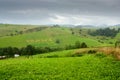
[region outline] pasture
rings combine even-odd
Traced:
[[[36,25],[19,25],[15,24],[17,25],[9,24],[0,24],[0,37],[4,37],[16,35],[22,31],[24,32],[24,31],[38,27],[40,26]]]
[[[71,34],[71,32],[69,28],[47,28],[41,31],[33,32],[20,35],[11,36],[7,37],[4,37],[0,38],[1,45],[0,46],[1,47],[13,46],[14,47],[23,47],[30,44],[31,45],[38,47],[47,47],[45,46],[54,47],[65,47],[67,45],[71,45],[75,44],[76,40],[77,41],[88,43],[86,44],[90,47],[98,46],[107,45],[105,42],[104,44],[99,42],[95,39],[90,38],[86,37],[82,37],[75,35]],[[56,40],[59,40],[59,44],[56,43]]]
[[[11,46],[12,47],[22,48],[28,45],[32,45],[36,48],[44,47],[57,48],[64,48],[69,45],[75,45],[75,42],[78,41],[82,43],[83,42],[87,43],[88,48],[66,50],[60,49],[63,51],[50,52],[42,54],[40,53],[33,53],[38,55],[27,55],[21,56],[17,58],[9,58],[1,60],[0,61],[0,80],[120,80],[120,53],[120,49],[118,48],[114,48],[115,41],[119,39],[120,33],[119,33],[113,38],[114,37],[96,36],[92,36],[88,34],[89,29],[86,28],[82,29],[78,28],[58,27],[51,27],[47,26],[46,28],[43,28],[43,26],[33,25],[19,25],[1,24],[0,27],[0,48]],[[7,51],[7,48],[5,48],[0,50],[2,55],[2,51],[5,52]],[[22,31],[25,33],[15,34],[19,32],[20,32]],[[90,30],[93,31],[97,29],[95,29]],[[108,46],[106,47],[103,46]]]
[[[95,54],[85,54],[81,56],[77,57],[65,57],[66,54],[76,51],[77,50],[70,50],[66,51],[62,51],[56,52],[58,55],[65,55],[62,57],[58,56],[42,58],[39,56],[45,56],[46,54],[37,55],[26,58],[25,56],[17,58],[12,59],[0,60],[0,79],[3,80],[119,80],[120,78],[120,62],[116,60],[112,57],[110,56],[106,56],[102,54],[101,55]],[[55,54],[55,52],[52,53],[49,53],[49,56]]]

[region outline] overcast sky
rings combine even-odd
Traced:
[[[9,23],[26,24],[77,24],[92,25],[90,24],[97,25],[101,25],[106,24],[110,25],[119,24],[120,22],[120,0],[0,0],[0,23]]]

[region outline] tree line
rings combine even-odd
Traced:
[[[39,54],[51,52],[56,51],[64,50],[67,49],[65,50],[72,49],[83,48],[87,48],[87,44],[85,42],[81,43],[79,41],[75,41],[77,42],[73,45],[68,45],[64,47],[66,48],[55,47],[57,48],[45,47],[35,47],[31,45],[26,45],[28,46],[20,48],[14,47],[10,47],[0,48],[0,56],[6,56],[7,58],[12,57],[14,57],[15,53],[16,54],[23,56],[29,56]]]
[[[66,46],[66,50],[73,49],[83,48],[87,48],[88,47],[86,43],[84,42],[80,43],[79,41],[76,41],[74,45],[68,45]]]
[[[120,30],[120,28],[116,30],[117,29],[112,28],[114,29],[106,28],[102,28],[104,29],[97,29],[96,31],[92,32],[88,32],[90,35],[95,36],[104,36],[111,37],[115,37],[116,35]]]

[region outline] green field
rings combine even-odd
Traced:
[[[46,54],[36,55],[29,58],[25,57],[21,57],[12,59],[0,60],[0,80],[119,80],[120,78],[120,62],[115,60],[115,59],[109,56],[102,55],[88,54],[84,54],[83,56],[79,57],[65,57],[66,54],[76,51],[74,50],[67,50],[69,51],[64,51],[56,52],[56,55],[59,55],[59,57],[54,56],[51,58],[39,58],[42,56],[46,56]],[[55,52],[51,53],[49,53],[49,56],[55,54]],[[61,54],[65,56],[60,57]]]
[[[71,45],[75,44],[76,40],[77,41],[88,43],[86,44],[90,47],[93,47],[107,45],[105,42],[104,44],[99,42],[95,39],[87,37],[80,36],[71,34],[71,32],[69,28],[64,28],[60,27],[62,28],[58,27],[57,28],[55,27],[51,28],[47,28],[43,30],[35,32],[27,33],[20,35],[11,36],[5,37],[1,37],[0,40],[1,44],[0,47],[5,47],[9,46],[18,47],[23,47],[29,44],[34,45],[32,46],[43,47],[47,46],[54,47],[65,47],[67,45],[71,44]],[[58,44],[56,44],[56,40],[58,40],[61,42]]]
[[[119,32],[115,37],[96,36],[92,36],[88,34],[89,29],[85,28],[81,29],[82,28],[74,28],[55,26],[50,27],[50,26],[29,25],[20,25],[4,24],[0,24],[0,54],[4,53],[5,56],[10,55],[12,55],[12,56],[5,59],[0,58],[0,80],[120,80],[120,60],[119,62],[120,57],[119,48],[118,49],[113,47],[114,46],[116,41],[119,40],[120,34]],[[88,48],[82,48],[78,49],[68,48],[72,50],[65,50],[65,47],[69,45],[74,45],[78,40],[80,43],[84,42],[87,44]],[[39,51],[41,48],[44,52],[44,48],[42,48],[42,47],[57,48],[59,49],[54,51],[56,52],[51,52],[51,51],[46,49],[47,53],[43,53]],[[21,56],[17,58],[13,58],[13,57],[12,53],[17,53],[21,55]],[[34,47],[35,47],[36,50],[38,50],[38,53],[28,54],[34,51]],[[35,46],[33,47],[32,48],[28,48],[25,46],[30,45]],[[13,47],[17,47],[18,49],[17,50]],[[97,29],[95,29],[90,30],[93,31]],[[60,49],[62,51],[57,51]],[[90,51],[95,51],[93,52],[88,52]],[[27,53],[27,55],[25,54],[23,53]],[[109,53],[109,55],[105,54]],[[9,54],[6,53],[8,52]]]
[[[76,41],[85,42],[90,47],[109,46],[114,46],[115,41],[119,39],[119,32],[118,35],[114,38],[113,38],[102,36],[92,36],[88,34],[89,31],[93,31],[95,30],[94,28],[92,29],[77,28],[57,27],[42,26],[36,25],[15,25],[1,24],[0,27],[0,35],[2,35],[2,37],[0,37],[0,43],[1,41],[0,47],[6,47],[10,46],[15,47],[25,47],[25,46],[30,44],[31,45],[38,47],[47,47],[45,46],[54,47],[65,47],[67,45],[71,45],[75,44]],[[26,31],[32,29],[39,28],[42,27],[46,27],[46,28],[39,31],[31,31],[25,32]],[[58,44],[56,44],[56,40],[58,40],[61,42]],[[16,34],[19,33],[21,31],[22,31],[25,33],[21,34]],[[74,32],[74,34],[71,33]],[[13,34],[13,36],[10,35]]]
[[[33,28],[40,27],[37,25],[20,25],[6,24],[0,24],[0,37],[10,36],[14,35],[18,35],[16,34],[20,32],[21,31],[25,31]]]

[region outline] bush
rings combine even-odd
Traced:
[[[60,40],[58,39],[54,42],[58,44],[60,43]]]
[[[47,58],[55,58],[59,57],[59,56],[55,54],[56,55],[48,55]]]
[[[76,52],[74,53],[65,55],[67,56],[65,57],[81,57],[85,54],[84,53]]]
[[[0,56],[4,56],[3,49],[4,48],[0,48]]]
[[[31,45],[27,45],[25,49],[26,51],[27,56],[28,55],[32,55],[35,54],[35,47],[34,47]]]
[[[76,41],[75,44],[75,48],[81,48],[81,45],[79,41]]]
[[[75,34],[72,30],[72,34],[74,35]]]
[[[71,49],[75,49],[75,46],[73,45],[68,45],[64,48],[67,50]]]
[[[89,50],[88,52],[89,54],[93,54],[97,52],[96,50]]]
[[[109,44],[113,44],[113,42],[109,42]]]
[[[106,54],[102,53],[98,53],[94,56],[101,58],[107,57],[106,56]]]
[[[87,44],[84,42],[82,43],[81,44],[81,48],[87,48]]]
[[[115,42],[115,47],[119,47],[120,49],[120,40],[119,40]]]

